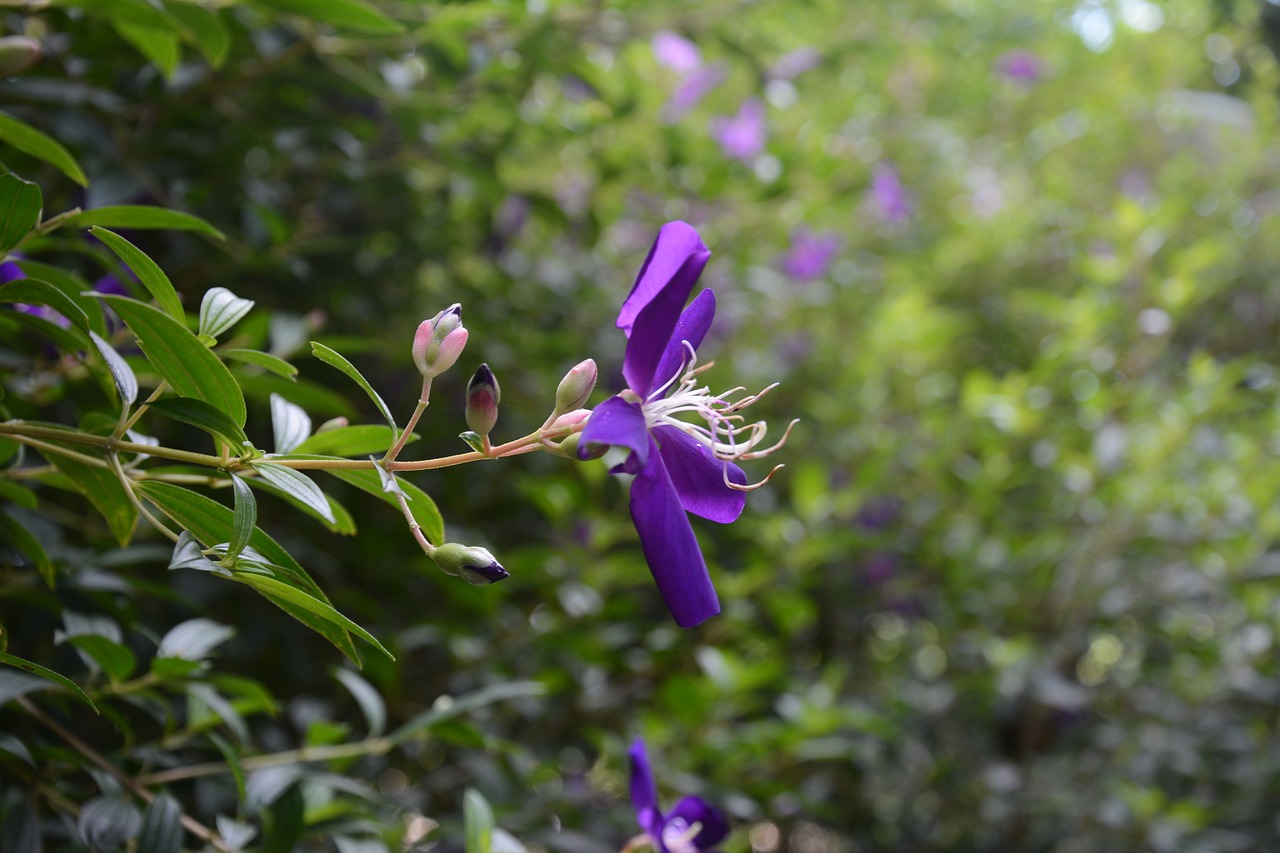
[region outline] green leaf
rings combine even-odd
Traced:
[[[88,695],[76,684],[66,677],[41,665],[17,656],[0,651],[0,662],[24,671],[28,673],[42,677],[68,689],[75,695],[86,703],[97,713],[98,709]]]
[[[230,32],[216,11],[189,2],[171,2],[165,5],[169,13],[179,24],[185,39],[194,44],[215,69],[221,67],[229,52],[231,45]]]
[[[138,382],[132,370],[127,363],[108,342],[95,332],[89,332],[91,339],[97,348],[108,368],[113,378],[122,402],[122,408],[126,410],[135,402],[138,394]]]
[[[204,220],[196,216],[156,206],[140,205],[119,205],[93,208],[67,217],[62,221],[62,227],[83,227],[100,226],[111,228],[186,230],[207,234],[221,240],[226,236]]]
[[[35,762],[26,746],[22,741],[10,734],[0,732],[0,750],[8,753],[23,760],[26,764],[34,769],[36,768]],[[5,825],[1,820],[0,825]]]
[[[138,837],[137,853],[180,853],[183,834],[181,820],[182,810],[177,800],[166,791],[161,791],[159,795],[147,806],[143,814],[142,827]]]
[[[235,633],[235,629],[206,618],[196,618],[182,622],[165,634],[158,647],[157,657],[166,658],[177,658],[193,661],[204,661],[215,648],[232,638]]]
[[[74,488],[86,497],[104,518],[120,546],[127,545],[132,535],[137,519],[137,512],[123,486],[110,470],[86,464],[56,453],[49,453],[46,458],[53,465],[70,481]]]
[[[298,369],[283,359],[268,353],[256,350],[231,348],[232,349],[218,349],[217,353],[225,358],[257,366],[290,380],[296,379]]]
[[[430,542],[437,545],[444,544],[444,525],[442,517],[435,503],[429,495],[415,485],[402,478],[397,481],[400,488],[409,500],[409,507],[415,519]],[[399,509],[399,504],[394,495],[386,493],[383,489],[378,471],[372,470],[357,470],[325,469],[327,473],[383,500],[387,503]]]
[[[11,323],[27,327],[53,343],[57,347],[66,352],[77,352],[87,347],[90,342],[85,334],[78,327],[64,328],[46,318],[5,307],[0,307],[0,314]]]
[[[327,521],[333,523],[335,519],[324,494],[316,484],[304,474],[286,466],[264,461],[256,461],[251,466],[263,480],[307,506]]]
[[[256,500],[248,484],[238,475],[232,474],[231,478],[234,492],[233,529],[226,556],[233,560],[247,547],[256,525]]]
[[[296,14],[320,22],[331,24],[338,27],[373,34],[394,34],[402,32],[405,28],[402,24],[387,16],[372,6],[359,0],[255,0],[257,5],[282,13]]]
[[[159,28],[169,27],[170,23],[166,15],[145,0],[96,0],[86,3],[81,0],[54,0],[54,5],[76,7],[113,21],[122,21],[138,25]]]
[[[80,277],[54,266],[30,260],[23,259],[15,261],[28,278],[40,279],[58,288],[69,298],[78,305],[88,318],[91,330],[105,336],[108,332],[101,303],[95,297],[83,295],[90,290],[90,284]]]
[[[79,832],[91,851],[115,851],[137,835],[141,827],[141,815],[124,794],[117,794],[96,797],[83,804],[76,824]]]
[[[24,180],[11,173],[0,175],[0,253],[7,252],[21,243],[37,222],[43,203],[42,194],[38,185]]]
[[[129,241],[108,229],[98,226],[89,229],[91,234],[101,241],[131,269],[164,311],[180,322],[185,322],[185,315],[179,298],[169,278],[153,260]]]
[[[136,664],[136,657],[129,648],[107,637],[96,634],[81,634],[67,637],[68,642],[89,656],[114,683],[128,678]]]
[[[289,454],[311,434],[311,420],[303,408],[276,394],[270,396],[274,449],[277,454]]]
[[[444,721],[492,703],[512,699],[543,695],[546,691],[545,686],[538,682],[526,681],[522,682],[503,682],[491,685],[447,702],[437,700],[434,707],[414,717],[387,736],[393,744],[397,744]]]
[[[393,430],[398,428],[390,411],[382,399],[358,370],[344,357],[330,348],[318,342],[311,341],[313,353],[319,359],[341,371],[358,384],[367,394],[384,417]]]
[[[12,481],[0,479],[0,500],[5,500],[27,509],[35,509],[38,504],[38,500],[34,492]]]
[[[216,732],[208,732],[207,736],[220,752],[232,775],[236,790],[238,800],[242,802],[245,797],[245,775],[240,761],[240,757],[233,746]]]
[[[394,656],[368,631],[336,610],[332,605],[311,596],[304,592],[275,579],[261,575],[236,573],[235,579],[260,591],[294,604],[362,638],[390,659],[395,660]]]
[[[365,717],[369,727],[369,737],[379,737],[385,729],[386,719],[386,707],[381,695],[369,682],[352,670],[337,667],[332,673],[346,687],[356,701]]]
[[[473,431],[468,430],[460,433],[459,437],[474,451],[482,454],[485,452],[483,439],[480,435]]]
[[[292,853],[301,837],[305,824],[305,801],[298,785],[292,785],[272,804],[267,813],[269,818],[264,827],[264,838],[262,853]]]
[[[290,452],[296,454],[331,456],[361,456],[385,452],[394,443],[396,433],[389,428],[379,425],[357,425],[329,429],[309,437]],[[415,432],[406,441],[406,445],[418,440],[419,436]]]
[[[181,58],[181,50],[178,37],[173,31],[121,21],[113,21],[113,27],[121,37],[135,48],[164,74],[166,79],[172,79]]]
[[[90,330],[89,319],[83,309],[60,289],[47,282],[28,277],[11,281],[0,286],[0,302],[24,303],[47,306],[60,314],[78,327],[86,331]]]
[[[170,561],[167,568],[170,570],[185,569],[205,571],[230,577],[230,571],[206,557],[200,544],[190,531],[183,530],[175,544]]]
[[[267,404],[272,393],[277,393],[302,406],[313,415],[352,417],[356,413],[350,401],[335,391],[317,382],[303,378],[291,382],[282,377],[269,374],[242,376],[242,387],[246,396]]]
[[[472,788],[467,788],[464,795],[465,853],[491,853],[492,834],[494,827],[494,818],[492,810],[488,802],[479,792]]]
[[[217,439],[238,449],[248,442],[248,438],[242,427],[237,424],[224,412],[199,399],[175,396],[162,398],[150,404],[150,409],[177,421],[196,427],[209,433]]]
[[[68,151],[54,139],[22,122],[4,113],[0,113],[0,141],[8,144],[14,148],[52,165],[82,187],[88,186],[88,180],[78,164]]]
[[[4,513],[0,513],[0,539],[5,540],[32,559],[49,589],[55,589],[56,569],[38,539],[24,527]]]
[[[215,287],[206,292],[202,300],[199,316],[198,334],[216,338],[240,320],[251,310],[255,303],[251,300],[242,299],[225,287]]]
[[[245,402],[238,385],[224,364],[183,325],[157,308],[126,297],[116,296],[101,296],[116,311],[137,337],[141,347],[156,370],[181,396],[198,398],[228,414],[238,426],[243,426],[246,418]]]

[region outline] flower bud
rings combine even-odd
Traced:
[[[600,458],[609,450],[608,445],[598,444],[594,445],[583,455],[579,454],[581,433],[573,433],[568,436],[556,446],[556,451],[561,457],[582,461],[588,461]]]
[[[426,378],[432,378],[443,373],[454,364],[466,345],[468,333],[462,324],[460,304],[456,303],[428,320],[422,322],[415,334],[412,350],[413,360],[420,373]]]
[[[575,366],[567,373],[558,386],[555,401],[555,412],[567,412],[581,407],[589,398],[597,382],[598,368],[593,359],[586,359]]]
[[[498,416],[498,405],[500,401],[500,388],[492,371],[486,364],[482,364],[473,375],[467,386],[465,414],[467,426],[481,437],[487,436],[492,431]]]
[[[467,546],[456,543],[447,543],[434,549],[430,557],[444,573],[461,578],[469,583],[478,585],[498,582],[509,577],[509,573],[502,567],[488,550],[481,547]]]
[[[19,73],[29,68],[37,62],[42,57],[42,47],[38,41],[24,36],[7,36],[0,39],[0,77],[8,77]]]
[[[576,409],[576,410],[568,412],[557,417],[547,428],[550,429],[569,427],[585,422],[591,416],[591,410],[587,409]]]
[[[327,432],[349,426],[349,419],[344,416],[338,416],[322,423],[316,430],[316,434]]]

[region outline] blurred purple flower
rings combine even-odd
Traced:
[[[823,277],[840,250],[842,242],[838,234],[831,232],[818,235],[806,228],[800,228],[793,231],[790,248],[782,257],[781,265],[785,274],[797,281],[812,281]]]
[[[894,497],[878,497],[870,500],[861,508],[857,516],[858,523],[865,528],[872,530],[882,530],[897,520],[901,512],[903,503],[901,499]]]
[[[667,123],[674,123],[697,105],[704,97],[718,86],[725,79],[725,71],[721,63],[703,66],[693,71],[683,78],[663,108],[664,118]]]
[[[71,327],[70,321],[59,313],[46,306],[21,303],[13,303],[17,311],[42,318],[65,328]],[[94,292],[112,295],[129,295],[129,292],[115,276],[108,274],[98,279],[91,288]],[[0,284],[18,279],[25,278],[25,274],[15,263],[7,262],[0,264]]]
[[[866,583],[873,585],[881,583],[889,579],[894,573],[896,561],[890,553],[878,551],[868,555],[863,568],[863,576]]]
[[[1009,51],[1000,56],[997,61],[997,68],[1002,75],[1011,80],[1025,84],[1031,84],[1038,81],[1042,72],[1042,64],[1038,56],[1029,50],[1019,49]]]
[[[630,748],[630,795],[638,823],[652,843],[656,853],[700,853],[711,849],[728,835],[729,827],[724,815],[699,797],[691,796],[681,799],[670,812],[664,814],[660,808],[657,789],[643,740],[637,739]]]
[[[724,153],[727,157],[749,162],[763,151],[767,133],[764,104],[758,99],[753,98],[744,101],[736,115],[732,117],[719,117],[713,120],[713,132]]]
[[[870,191],[873,202],[883,218],[891,223],[901,223],[908,219],[911,213],[908,195],[894,166],[887,161],[880,161],[873,169]]]
[[[0,284],[20,279],[25,278],[25,274],[16,262],[10,261],[6,261],[0,264]]]
[[[652,40],[651,46],[656,62],[681,74],[688,74],[698,69],[702,63],[700,52],[694,43],[675,33],[668,31],[659,31]]]
[[[807,46],[789,52],[777,60],[770,71],[770,75],[776,79],[791,80],[816,66],[822,59],[821,53],[815,48]]]

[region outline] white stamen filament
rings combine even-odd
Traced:
[[[670,820],[662,831],[662,840],[669,853],[692,853],[697,850],[693,842],[702,829],[701,821],[688,824],[681,818],[676,817]]]
[[[684,345],[690,356],[684,373],[674,376],[652,392],[642,404],[647,428],[664,425],[678,429],[709,449],[716,458],[728,463],[765,457],[784,446],[798,419],[791,421],[780,440],[768,448],[756,450],[764,441],[768,426],[763,420],[748,424],[740,413],[761,399],[780,383],[774,383],[755,393],[732,399],[746,390],[742,385],[714,395],[708,386],[702,385],[699,375],[713,366],[714,361],[698,367],[696,353],[686,340]],[[742,485],[730,482],[726,465],[724,465],[724,482],[731,490],[750,491],[764,486],[783,465],[778,465],[761,480],[753,484]],[[704,423],[692,423],[677,417],[689,413],[696,415]]]

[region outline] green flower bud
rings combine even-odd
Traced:
[[[596,445],[586,457],[580,457],[577,452],[580,444],[580,433],[573,433],[560,442],[556,447],[556,453],[566,458],[581,461],[587,461],[597,459],[603,456],[608,450],[608,445]]]
[[[482,364],[473,375],[467,386],[465,414],[467,425],[474,432],[482,437],[486,436],[492,431],[498,416],[498,405],[500,401],[500,388],[492,371],[486,364]]]
[[[19,73],[29,68],[37,62],[42,57],[42,47],[38,41],[24,36],[7,36],[0,39],[0,77],[8,77]]]
[[[598,377],[598,368],[593,359],[586,359],[575,366],[564,376],[557,389],[555,401],[555,412],[567,412],[580,408],[589,398],[596,384]]]
[[[509,577],[509,573],[502,567],[486,548],[462,545],[457,543],[447,543],[434,549],[430,557],[444,573],[461,578],[469,583],[477,585],[495,583]]]

